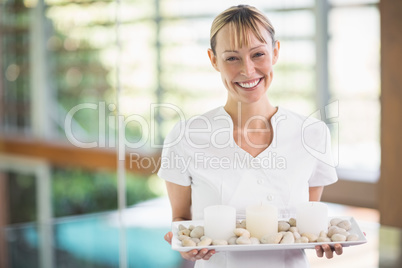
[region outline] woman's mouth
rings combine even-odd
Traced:
[[[257,86],[262,79],[263,78],[259,78],[257,79],[245,82],[236,82],[236,84],[245,89],[251,89]]]

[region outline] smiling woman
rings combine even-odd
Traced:
[[[172,221],[191,220],[200,220],[204,218],[204,208],[216,205],[225,205],[235,207],[238,218],[244,218],[246,207],[257,204],[269,203],[278,209],[280,218],[295,217],[297,204],[309,201],[319,201],[324,187],[335,182],[337,178],[328,142],[330,137],[328,127],[320,121],[305,117],[283,108],[272,105],[267,93],[274,76],[273,66],[278,62],[280,42],[275,40],[273,27],[267,18],[254,7],[239,5],[228,9],[217,16],[212,25],[211,34],[211,46],[208,50],[208,55],[213,68],[220,73],[223,84],[227,91],[226,104],[189,120],[178,123],[166,138],[162,158],[179,155],[190,164],[184,171],[178,167],[161,165],[158,175],[165,180],[172,208]],[[275,267],[309,267],[303,250],[272,251],[222,252],[215,255],[215,250],[200,249],[186,252],[180,252],[183,258],[196,262],[195,267],[266,267],[267,263]],[[225,168],[212,164],[223,158],[227,163],[234,163],[237,158],[252,159],[254,163],[273,155],[286,161],[286,165],[280,169],[260,165],[243,168],[239,167]],[[333,258],[333,250],[327,245],[317,246],[317,256]],[[311,149],[316,151],[323,146],[328,149],[323,156],[310,154]],[[214,162],[207,163],[200,167],[198,161],[200,154],[205,159],[214,159]],[[191,134],[191,139],[178,138],[183,129]],[[342,253],[342,246],[338,243],[334,248],[338,255]],[[172,232],[164,237],[171,244]],[[194,145],[209,143],[209,146],[202,147]],[[315,141],[308,145],[301,141]],[[308,131],[303,131],[308,123]],[[205,128],[206,120],[209,127]]]

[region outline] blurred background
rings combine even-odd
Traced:
[[[214,17],[229,6],[242,3],[256,6],[271,19],[281,44],[280,59],[275,68],[275,78],[268,93],[273,103],[305,115],[316,116],[327,123],[332,133],[332,146],[340,182],[325,189],[323,200],[329,204],[331,214],[354,216],[369,235],[367,245],[346,249],[343,256],[322,263],[308,252],[313,267],[400,267],[400,216],[395,216],[401,207],[388,205],[398,202],[399,195],[385,194],[398,187],[395,171],[401,159],[395,158],[388,170],[389,177],[383,179],[384,150],[380,138],[398,125],[388,126],[381,121],[385,90],[381,75],[386,63],[382,54],[384,35],[380,30],[380,22],[389,12],[394,14],[386,23],[394,25],[402,6],[395,1],[363,0],[262,0],[238,1],[182,0],[98,0],[0,0],[0,267],[92,267],[182,267],[187,266],[162,238],[170,229],[171,213],[163,181],[156,176],[161,145],[166,134],[177,120],[200,114],[225,103],[226,93],[218,74],[210,65],[207,53],[210,26]],[[118,121],[125,118],[123,136],[128,146],[118,162]],[[402,101],[387,94],[391,109],[388,119],[396,119]],[[397,43],[393,35],[389,44],[396,46],[393,52],[399,55],[402,42]],[[400,141],[391,148],[401,148]],[[396,153],[390,150],[389,159]]]

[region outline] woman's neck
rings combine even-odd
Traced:
[[[233,121],[235,127],[242,129],[246,128],[265,128],[270,119],[277,111],[277,107],[272,106],[267,98],[261,98],[258,102],[250,103],[244,103],[232,101],[228,100],[224,107],[226,111],[231,117]]]

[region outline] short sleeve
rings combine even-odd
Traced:
[[[312,187],[324,186],[329,185],[335,183],[338,179],[336,172],[335,167],[329,166],[328,164],[318,161],[314,172],[309,180],[309,186]]]
[[[160,178],[173,183],[184,186],[189,186],[191,183],[191,179],[188,168],[189,163],[189,159],[184,152],[183,147],[183,143],[185,142],[184,135],[184,129],[185,123],[182,121],[177,123],[166,137],[164,141],[161,157],[161,162],[159,170],[157,174]]]
[[[330,132],[326,124],[321,121],[317,121],[319,122],[314,123],[309,130],[305,129],[303,135],[305,139],[304,145],[308,152],[312,155],[315,162],[315,167],[309,180],[309,186],[312,187],[325,186],[336,182],[338,179],[333,158],[331,146],[331,137]]]

